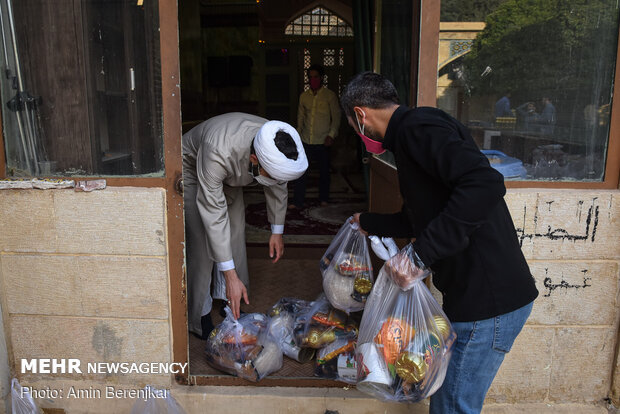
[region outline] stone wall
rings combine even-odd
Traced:
[[[618,377],[617,361],[619,310],[620,208],[618,191],[552,190],[522,189],[509,191],[506,197],[517,231],[540,293],[527,324],[505,361],[488,395],[488,401],[515,403],[520,402],[599,402],[609,396],[614,373]],[[612,391],[618,399],[619,387],[617,378]]]
[[[83,385],[99,387],[111,384],[118,387],[135,388],[150,384],[163,387],[171,386],[171,375],[113,374],[90,374],[85,371],[87,362],[172,362],[171,334],[164,189],[122,187],[82,194],[71,190],[8,190],[0,192],[0,271],[1,301],[11,377],[17,376],[22,384],[52,387],[68,381],[77,386]],[[75,358],[80,360],[83,374],[21,374],[20,362],[21,358]]]

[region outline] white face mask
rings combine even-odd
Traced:
[[[269,178],[259,174],[258,176],[254,176],[254,179],[260,184],[267,187],[275,185],[282,183],[278,181],[271,178]]]
[[[260,174],[260,164],[258,163],[255,165],[250,164],[249,174],[253,177],[255,181],[262,185],[267,187],[280,184],[284,182],[276,180],[272,178],[266,177]]]

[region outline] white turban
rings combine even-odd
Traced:
[[[273,179],[280,181],[291,181],[297,179],[305,172],[308,167],[308,163],[301,139],[297,131],[289,124],[279,121],[268,121],[261,127],[254,140],[254,148],[260,164]],[[289,159],[278,149],[275,143],[276,133],[281,130],[289,134],[292,138],[295,144],[298,154],[297,160]]]

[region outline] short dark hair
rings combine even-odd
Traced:
[[[363,72],[353,77],[346,86],[340,97],[342,107],[346,116],[353,117],[354,113],[353,108],[356,106],[363,106],[374,109],[383,109],[399,103],[398,94],[395,87],[388,79],[381,75],[373,72]]]
[[[279,130],[276,134],[274,140],[275,144],[279,151],[283,153],[286,157],[293,160],[297,160],[299,154],[297,148],[296,144],[291,135],[283,130]]]
[[[323,66],[322,66],[318,64],[312,64],[307,70],[307,74],[309,78],[310,72],[310,71],[314,70],[318,72],[322,80],[323,77],[325,72]]]

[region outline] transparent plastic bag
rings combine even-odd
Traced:
[[[144,394],[148,397],[144,398],[138,398],[132,407],[131,414],[186,414],[183,409],[172,396],[169,390],[159,389],[149,385],[144,388]]]
[[[430,273],[416,265],[417,261],[413,247],[409,244],[386,262],[380,272],[374,287],[368,299],[360,326],[359,336],[355,352],[358,370],[357,389],[385,401],[417,402],[433,394],[442,384],[446,373],[456,335],[447,317],[422,280]]]
[[[295,316],[301,313],[306,310],[311,306],[313,302],[295,298],[286,297],[279,299],[277,303],[273,305],[269,312],[269,316],[272,317],[285,313]]]
[[[318,350],[315,366],[315,375],[322,378],[337,380],[352,384],[356,384],[357,374],[357,368],[354,351],[356,340],[339,339]]]
[[[223,322],[212,331],[207,341],[206,354],[208,362],[215,368],[251,381],[256,382],[273,372],[277,371],[282,367],[283,359],[282,351],[277,342],[269,333],[267,327],[269,319],[266,315],[258,313],[243,314],[239,319],[235,320],[230,309],[226,306],[225,310],[227,315]]]
[[[294,327],[294,337],[296,345],[302,348],[310,348],[319,349],[339,339],[353,340],[357,338],[358,330],[359,325],[352,320],[346,313],[332,307],[323,293],[316,301],[312,302],[308,308],[299,313],[296,317]]]
[[[285,355],[301,363],[309,362],[314,356],[315,350],[311,348],[302,348],[297,345],[294,338],[294,329],[296,317],[311,306],[311,302],[293,298],[282,298],[270,309],[270,319],[268,325],[269,332],[277,342]]]
[[[41,413],[29,391],[26,387],[22,387],[17,379],[13,378],[11,382],[11,394],[12,414],[39,414]]]
[[[329,302],[336,308],[348,313],[363,310],[374,281],[366,235],[362,234],[357,223],[351,223],[349,217],[334,238],[319,263],[320,268],[323,278],[323,289]]]

